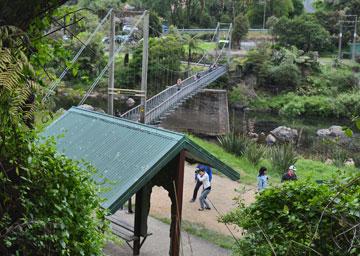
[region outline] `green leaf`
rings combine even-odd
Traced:
[[[283,211],[287,216],[289,213],[289,209],[287,205],[284,205]]]
[[[355,122],[357,129],[359,129],[360,131],[360,118],[355,121]]]
[[[346,136],[348,137],[352,137],[353,135],[353,131],[349,128],[345,128],[345,130],[344,131]]]

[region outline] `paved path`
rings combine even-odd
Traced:
[[[148,223],[149,227],[149,232],[154,234],[152,236],[148,237],[141,249],[140,256],[164,256],[168,255],[169,249],[170,240],[169,235],[169,225],[163,223],[153,218],[149,217]],[[189,256],[224,256],[231,255],[230,251],[219,247],[199,238],[189,235],[185,232],[182,232],[182,236],[183,254],[180,255]],[[105,254],[111,256],[131,256],[132,252],[130,248],[126,245],[124,247],[120,247],[113,244],[108,244],[104,250]],[[120,215],[122,220],[124,220],[129,223],[133,223],[133,219],[134,215],[130,215],[125,213],[125,211],[119,211],[115,214]]]
[[[304,0],[304,8],[306,13],[314,13],[315,11],[315,9],[312,4],[313,4],[314,0]]]

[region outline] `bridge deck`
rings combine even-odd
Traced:
[[[160,119],[160,117],[164,115],[168,112],[176,108],[180,105],[187,99],[191,97],[195,94],[200,90],[223,75],[227,72],[227,66],[220,66],[210,70],[199,72],[200,78],[196,79],[195,76],[191,76],[183,81],[180,86],[176,85],[172,85],[158,94],[152,97],[146,101],[146,106],[145,123],[150,124]],[[138,121],[140,117],[140,106],[136,106],[128,111],[121,115],[121,117],[134,121]]]

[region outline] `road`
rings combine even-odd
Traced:
[[[304,8],[306,13],[313,13],[315,12],[315,8],[312,5],[314,1],[315,0],[304,0]]]

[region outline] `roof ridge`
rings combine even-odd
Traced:
[[[106,121],[112,123],[121,125],[132,129],[143,130],[141,131],[152,133],[161,136],[167,137],[171,137],[170,134],[180,136],[185,138],[185,134],[168,130],[167,129],[159,128],[150,125],[137,122],[119,117],[113,116],[108,114],[95,111],[88,110],[80,107],[72,107],[67,111],[81,114],[85,114],[86,116],[86,112],[90,114],[99,116],[103,121]],[[142,127],[149,129],[150,130],[141,129],[139,128]],[[135,125],[134,126],[128,125],[125,123],[131,123],[129,124]],[[140,127],[133,127],[135,126],[139,126]],[[120,122],[124,122],[124,123],[120,123]],[[107,118],[107,120],[104,119]]]

